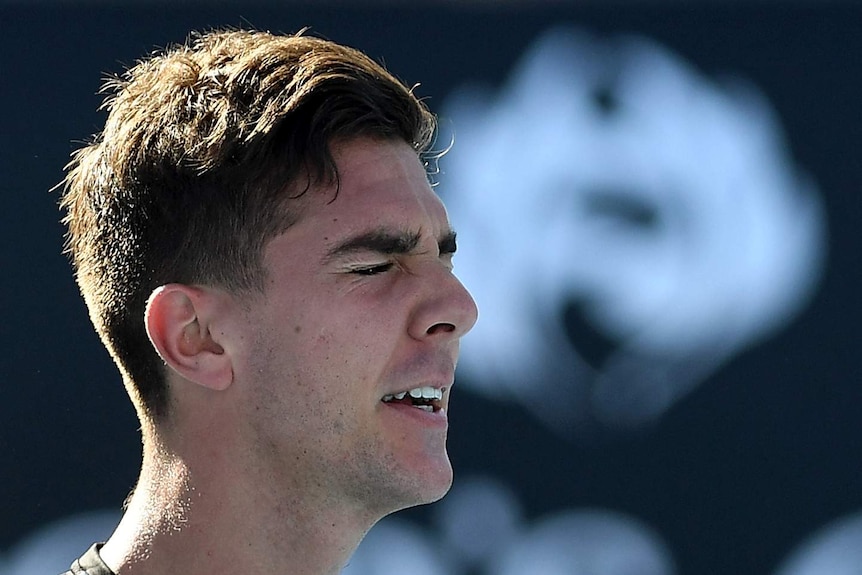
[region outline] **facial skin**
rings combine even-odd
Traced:
[[[431,189],[415,152],[406,143],[363,139],[331,146],[340,178],[338,188],[311,187],[303,197],[300,220],[264,247],[266,279],[262,293],[233,293],[211,286],[169,284],[154,291],[148,302],[145,321],[150,339],[168,368],[171,414],[157,425],[144,424],[144,458],[141,476],[122,521],[101,552],[104,561],[119,575],[158,575],[162,573],[237,573],[315,575],[339,573],[367,530],[379,519],[398,509],[435,500],[447,492],[453,477],[446,449],[448,403],[461,337],[476,323],[476,304],[452,272],[453,235],[443,205]],[[404,402],[383,400],[424,386],[445,391],[429,412]]]
[[[431,189],[417,155],[406,143],[363,139],[332,146],[340,178],[339,190],[309,189],[309,204],[300,221],[266,245],[264,261],[268,275],[263,296],[244,303],[240,328],[246,332],[231,354],[243,423],[253,449],[246,464],[263,467],[256,471],[290,483],[301,492],[378,517],[404,507],[440,499],[451,485],[452,471],[446,450],[448,403],[461,336],[472,328],[478,314],[473,300],[451,271],[454,239],[443,204]],[[423,386],[445,390],[433,413],[399,402],[384,402],[383,397]]]

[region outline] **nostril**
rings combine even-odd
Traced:
[[[439,333],[450,333],[455,332],[456,328],[453,324],[449,323],[438,323],[431,326],[427,331],[427,335],[433,335]]]

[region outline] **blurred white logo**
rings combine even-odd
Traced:
[[[821,275],[827,246],[824,210],[813,182],[790,162],[778,121],[764,97],[742,80],[708,81],[671,52],[643,38],[623,37],[603,42],[569,29],[552,29],[532,45],[498,94],[483,94],[473,86],[456,91],[444,106],[442,125],[454,127],[454,148],[441,162],[444,175],[441,188],[460,238],[455,270],[477,299],[482,318],[463,342],[462,382],[486,396],[519,401],[550,426],[572,437],[588,429],[631,428],[651,422],[738,352],[784,327],[808,302]]]

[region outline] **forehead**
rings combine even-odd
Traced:
[[[395,226],[419,230],[434,237],[449,230],[448,218],[442,202],[429,185],[426,172],[416,152],[406,142],[384,140],[360,139],[332,145],[332,153],[338,172],[337,190],[333,188],[314,195],[302,219],[313,221],[316,226],[335,227],[349,232],[370,227],[384,228]]]

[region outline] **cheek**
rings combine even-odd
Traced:
[[[325,330],[313,335],[308,324],[289,324],[283,329],[261,330],[249,360],[250,386],[255,412],[275,421],[282,426],[305,429],[316,428],[323,430],[330,428],[340,429],[352,406],[350,390],[356,386],[354,382],[365,376],[357,370],[361,364],[351,361],[348,344]]]
[[[273,418],[284,417],[289,413],[291,419],[303,421],[304,425],[315,427],[321,426],[335,432],[342,430],[359,409],[371,409],[387,383],[387,373],[398,367],[398,347],[404,332],[403,319],[397,317],[398,306],[388,306],[363,300],[352,306],[339,305],[338,298],[329,298],[329,306],[324,306],[319,300],[304,306],[300,314],[270,313],[258,318],[247,350],[248,360],[245,368],[253,383],[255,412],[268,414]],[[304,310],[319,310],[316,314]]]
[[[391,356],[397,345],[398,333],[390,310],[385,308],[373,313],[369,310],[361,314],[354,314],[350,318],[348,312],[328,324],[320,326],[313,339],[297,343],[305,349],[305,356],[316,363],[319,367],[341,380],[340,383],[347,385],[350,379],[366,378],[374,374]],[[360,386],[365,381],[357,381]]]

